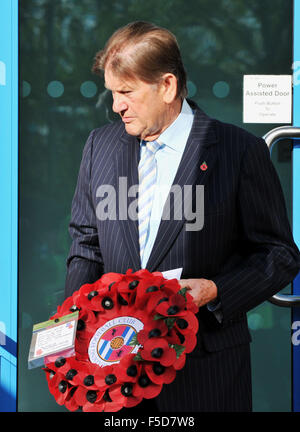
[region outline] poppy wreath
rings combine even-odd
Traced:
[[[108,273],[92,284],[86,284],[67,298],[50,319],[56,319],[74,311],[79,311],[75,342],[75,356],[70,357],[56,356],[44,369],[50,391],[59,405],[65,405],[68,410],[73,411],[80,409],[86,412],[94,411],[115,412],[121,409],[135,406],[141,402],[143,398],[148,399],[156,397],[161,392],[163,385],[171,383],[176,378],[176,371],[184,367],[187,353],[191,352],[196,346],[196,334],[198,330],[198,321],[195,315],[198,309],[186,288],[181,288],[176,279],[166,280],[160,272],[151,273],[146,270],[140,270],[134,273],[129,269],[126,274]]]

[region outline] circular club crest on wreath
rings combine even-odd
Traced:
[[[144,398],[148,399],[156,397],[161,391],[163,384],[170,384],[176,378],[176,371],[184,367],[186,355],[196,347],[196,334],[198,330],[198,321],[195,315],[199,310],[186,288],[181,288],[176,279],[166,280],[160,272],[151,273],[146,270],[140,270],[134,273],[129,269],[126,274],[108,273],[92,284],[85,284],[62,304],[57,309],[57,313],[50,319],[55,319],[75,311],[79,311],[75,343],[75,356],[66,358],[59,356],[44,368],[50,391],[59,405],[65,405],[68,410],[75,411],[80,408],[84,411],[116,412],[123,408],[136,406]]]

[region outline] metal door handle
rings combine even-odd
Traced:
[[[291,126],[282,126],[274,129],[268,132],[263,138],[268,146],[271,153],[273,145],[278,139],[287,138],[300,138],[300,128]],[[285,307],[289,307],[300,306],[300,296],[293,295],[277,294],[268,299],[270,300],[268,301],[278,306]]]

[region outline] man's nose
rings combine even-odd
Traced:
[[[113,95],[113,103],[112,108],[114,112],[119,113],[127,109],[127,104],[122,96],[123,95],[115,95],[117,94]]]

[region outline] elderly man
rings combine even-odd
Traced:
[[[165,386],[155,401],[155,407],[160,411],[251,411],[250,337],[245,313],[275,294],[295,277],[300,267],[299,251],[293,241],[287,217],[281,188],[264,141],[235,126],[211,119],[193,102],[186,99],[186,76],[176,38],[168,31],[149,23],[135,21],[114,33],[103,50],[96,55],[93,70],[98,73],[104,71],[105,85],[112,93],[114,111],[120,115],[120,121],[92,131],[85,146],[72,208],[70,231],[73,240],[68,260],[66,297],[82,285],[96,280],[105,272],[125,272],[129,268],[136,270],[146,268],[150,271],[164,271],[177,268],[183,268],[180,284],[188,287],[199,309],[199,331],[197,348],[189,355],[185,368],[178,373],[174,383]],[[204,211],[204,224],[195,228],[186,217],[175,217],[178,201],[169,199],[174,185],[184,191],[185,185],[204,186],[204,206],[199,210],[196,192],[189,196],[197,210],[192,215],[197,219],[199,211]],[[116,218],[104,217],[98,212],[101,199],[99,189],[103,184],[115,187],[117,203],[126,201],[129,208],[134,197],[128,192],[132,186],[138,185],[138,213],[136,218],[124,217],[124,209],[117,211]],[[125,193],[118,188],[121,178],[127,180]],[[167,201],[170,205],[170,218],[164,217]]]

